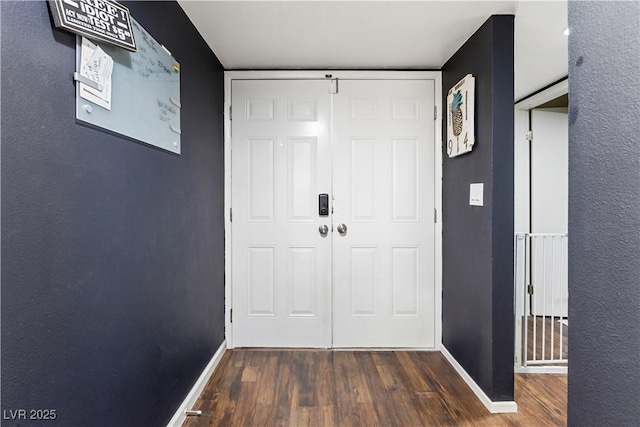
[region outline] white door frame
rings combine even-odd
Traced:
[[[231,322],[232,294],[232,245],[230,209],[232,205],[231,200],[231,122],[230,118],[231,98],[231,83],[233,79],[262,80],[279,79],[284,80],[309,79],[328,79],[327,75],[334,79],[383,80],[435,80],[435,104],[437,108],[435,119],[434,173],[435,177],[434,205],[437,211],[437,219],[434,225],[435,229],[435,256],[434,260],[435,304],[435,334],[436,350],[440,349],[442,341],[442,199],[442,73],[438,71],[352,71],[330,70],[290,70],[284,71],[268,70],[266,71],[225,71],[224,84],[224,179],[225,257],[225,336],[228,348],[234,348],[233,333],[233,326]]]

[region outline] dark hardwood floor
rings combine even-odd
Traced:
[[[202,416],[189,418],[183,426],[412,426],[566,426],[566,410],[567,382],[565,375],[516,375],[515,390],[519,412],[515,414],[490,414],[473,393],[439,352],[391,352],[306,350],[298,351],[276,350],[235,350],[227,352],[194,408],[202,410]]]

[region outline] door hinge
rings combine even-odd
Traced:
[[[230,312],[230,323],[233,323],[233,310],[231,307]]]
[[[528,141],[532,141],[533,139],[533,132],[531,131],[527,131],[525,134],[525,139]]]
[[[339,85],[338,78],[336,78],[331,80],[331,84],[330,91],[331,94],[338,94],[339,92]]]
[[[529,295],[533,295],[534,291],[533,285],[532,284],[528,284],[527,288],[527,292]]]
[[[229,120],[232,121],[232,107],[230,104],[229,109]]]
[[[434,209],[434,223],[437,223],[438,216],[437,215],[437,209]]]
[[[434,120],[437,120],[437,106],[434,105]]]
[[[232,212],[232,208],[230,208],[230,222],[232,222],[233,217]]]

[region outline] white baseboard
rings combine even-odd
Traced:
[[[568,366],[530,366],[526,367],[516,366],[514,369],[515,373],[530,374],[568,374]]]
[[[328,350],[338,352],[346,351],[349,352],[396,352],[400,351],[405,352],[436,352],[441,351],[436,347],[335,347],[331,348],[326,349]]]
[[[179,427],[184,423],[187,417],[185,412],[192,409],[207,383],[213,374],[226,350],[226,340],[222,342],[222,343],[211,359],[190,391],[168,424],[168,427]]]
[[[517,405],[515,401],[500,401],[496,402],[492,401],[480,387],[450,353],[443,344],[441,350],[441,352],[452,366],[472,390],[490,413],[513,413],[517,412]]]

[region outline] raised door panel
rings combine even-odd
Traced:
[[[391,311],[393,316],[419,316],[420,289],[419,247],[391,247],[391,267],[392,307]]]
[[[417,98],[407,98],[401,99],[394,98],[392,101],[391,115],[392,120],[417,120],[419,119],[418,115],[419,101]]]
[[[318,313],[317,304],[317,274],[316,270],[317,264],[316,247],[288,247],[288,271],[287,284],[289,291],[289,304],[288,315],[291,317],[317,317]]]
[[[276,283],[276,260],[275,247],[247,247],[248,303],[248,315],[260,317],[272,317],[276,315],[276,291],[275,287]]]
[[[276,112],[276,99],[274,98],[261,99],[251,98],[246,98],[246,121],[274,121]]]
[[[349,201],[350,203],[351,221],[355,222],[362,221],[376,221],[378,217],[379,184],[378,179],[378,143],[377,138],[360,137],[351,139],[349,152],[350,164],[349,184],[351,197]],[[337,182],[338,186],[344,183]]]
[[[301,98],[299,99],[288,99],[288,105],[287,116],[289,121],[312,122],[317,122],[317,98]]]
[[[391,137],[391,173],[390,177],[391,183],[391,217],[392,221],[419,221],[420,191],[419,185],[421,172],[419,166],[420,157],[419,152],[419,138],[415,137],[405,137],[401,138]]]
[[[377,269],[378,261],[378,251],[376,247],[351,247],[349,257],[349,281],[348,285],[349,290],[350,312],[350,316],[376,316],[378,313],[378,299],[377,295],[378,289],[377,284],[379,277]]]
[[[288,184],[288,221],[314,222],[316,218],[316,211],[315,206],[317,195],[316,170],[317,158],[317,138],[301,137],[289,138],[288,145],[288,157],[287,168],[288,174],[287,178]]]
[[[248,186],[246,194],[247,200],[247,221],[275,221],[275,155],[274,150],[275,140],[272,138],[249,138],[247,141],[247,165],[246,169]]]

